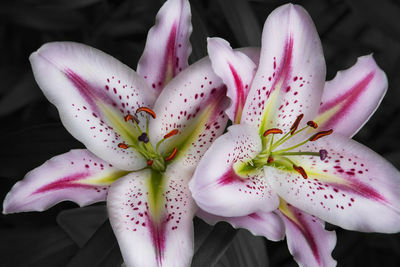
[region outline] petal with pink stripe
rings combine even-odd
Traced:
[[[54,157],[35,169],[29,172],[22,180],[15,184],[4,200],[3,207],[3,213],[10,213],[32,211],[42,211],[64,200],[70,200],[82,206],[88,205],[100,201],[105,201],[109,186],[114,181],[128,173],[118,169],[98,158],[87,150],[72,150],[64,154]]]
[[[263,134],[265,130],[276,127],[288,132],[293,121],[299,115],[303,113],[306,121],[313,119],[317,113],[325,80],[325,63],[321,44],[315,27],[308,13],[300,6],[288,4],[274,10],[268,17],[264,26],[259,67],[254,78],[242,115],[241,122],[259,126],[259,134]]]
[[[154,106],[154,110],[157,115],[157,120],[150,120],[149,131],[151,141],[157,142],[173,129],[177,129],[179,133],[163,142],[160,146],[160,152],[168,156],[174,148],[179,149],[174,160],[175,161],[180,161],[183,166],[193,169],[207,149],[215,139],[223,133],[228,119],[224,111],[227,108],[229,101],[226,96],[226,87],[218,76],[212,71],[210,60],[207,58],[197,62],[189,67],[171,81],[161,93]]]
[[[160,266],[169,267],[189,266],[193,253],[193,225],[192,221],[196,208],[187,186],[191,173],[180,171],[169,167],[164,175],[148,170],[134,172],[119,180],[111,186],[107,200],[107,206],[112,227],[116,236],[125,262],[127,266]]]
[[[151,88],[158,94],[159,94],[167,83],[180,72],[188,66],[188,58],[192,49],[189,40],[190,35],[192,31],[190,5],[188,0],[168,0],[160,9],[156,17],[156,24],[150,30],[148,34],[145,48],[143,54],[138,63],[137,71],[146,81]]]
[[[256,127],[240,124],[228,127],[228,132],[217,139],[206,153],[197,168],[190,183],[190,188],[193,197],[200,208],[209,213],[227,217],[244,216],[254,212],[263,211],[267,212],[275,210],[278,206],[279,202],[278,198],[265,180],[262,169],[253,168],[247,163],[258,154],[261,149],[261,143]]]
[[[282,220],[278,215],[273,212],[258,212],[249,214],[249,215],[237,217],[223,217],[211,214],[199,209],[195,215],[200,218],[209,224],[213,225],[220,221],[225,221],[231,224],[235,228],[241,228],[249,230],[253,235],[263,236],[272,241],[278,241],[283,239],[285,235],[285,227]]]
[[[256,64],[246,55],[239,51],[233,51],[228,42],[220,38],[208,38],[208,51],[212,65],[214,71],[223,81],[227,87],[227,95],[231,101],[231,106],[225,111],[233,123],[239,123],[244,105],[256,70]]]
[[[96,49],[82,44],[67,42],[46,43],[29,57],[32,65],[36,81],[48,99],[57,107],[63,124],[72,135],[80,141],[93,153],[104,160],[122,169],[133,170],[146,166],[144,159],[132,148],[124,150],[118,147],[118,143],[125,142],[132,144],[137,144],[138,129],[130,122],[125,122],[124,116],[134,113],[141,106],[152,107],[155,99],[152,91],[148,90],[145,81],[132,70],[114,58]],[[145,117],[139,114],[139,118],[144,128]]]
[[[324,229],[324,222],[319,219],[300,210],[282,200],[281,201],[279,213],[284,222],[286,230],[286,235],[288,247],[290,252],[293,256],[299,266],[316,267],[321,267],[336,266],[336,261],[332,258],[331,254],[336,244],[336,235],[334,231],[328,231]]]
[[[338,72],[336,76],[333,80],[326,82],[321,104],[319,109],[319,113],[315,120],[318,124],[321,130],[326,130],[333,129],[337,132],[350,137],[357,133],[360,128],[367,122],[379,105],[386,92],[388,85],[387,78],[385,74],[377,65],[371,54],[359,58],[354,66],[344,71]]]
[[[271,167],[264,168],[267,181],[280,197],[298,208],[323,220],[346,229],[359,231],[391,233],[400,231],[400,226],[398,222],[400,218],[400,172],[383,158],[368,148],[342,135],[333,135],[308,143],[302,147],[302,151],[317,151],[324,149],[329,153],[323,162],[319,157],[301,156],[294,156],[290,159],[297,165],[303,167],[309,177],[305,180],[299,173]]]

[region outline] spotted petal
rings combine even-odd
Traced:
[[[187,182],[192,174],[169,167],[164,175],[148,170],[139,171],[132,173],[114,183],[110,188],[107,203],[110,221],[119,244],[126,266],[161,266],[170,267],[189,266],[193,252],[193,226],[192,221],[196,208],[187,186]]]
[[[213,225],[220,221],[225,221],[231,224],[235,228],[243,228],[248,230],[254,235],[263,236],[270,240],[274,241],[278,241],[283,239],[285,235],[285,228],[282,219],[276,214],[272,212],[260,212],[252,213],[246,216],[234,217],[223,217],[211,214],[199,209],[196,215],[205,221],[209,224]]]
[[[150,122],[150,139],[155,142],[159,141],[169,132],[174,129],[178,130],[179,134],[170,138],[159,147],[162,154],[169,155],[173,148],[178,148],[178,153],[174,160],[182,162],[182,166],[194,168],[206,150],[217,137],[223,133],[228,119],[224,112],[230,101],[226,98],[226,87],[218,76],[212,71],[210,60],[206,58],[192,65],[182,72],[170,82],[162,92],[154,105],[154,110],[157,115],[157,119]]]
[[[362,127],[378,107],[388,87],[388,82],[385,73],[379,68],[371,55],[360,57],[354,66],[344,71],[338,73],[334,79],[326,83],[318,116],[315,120],[319,125],[321,130],[333,129],[338,133],[351,137]]]
[[[151,88],[158,94],[159,94],[166,84],[181,71],[188,66],[188,58],[192,50],[189,40],[190,35],[192,31],[190,6],[188,0],[167,0],[158,13],[156,19],[156,24],[150,30],[148,34],[145,48],[142,56],[139,61],[137,71],[146,81]]]
[[[284,200],[296,207],[323,220],[346,229],[370,232],[374,231],[387,233],[400,232],[400,173],[387,161],[368,148],[352,140],[340,135],[333,135],[307,144],[301,149],[305,151],[318,151],[323,148],[329,152],[327,158],[323,161],[316,157],[304,156],[291,157],[295,164],[304,167],[309,179],[305,179],[297,173],[269,167],[264,168],[267,181]]]
[[[207,212],[226,217],[241,216],[260,211],[268,212],[276,209],[279,203],[278,197],[271,189],[264,179],[262,169],[252,169],[248,171],[238,171],[237,167],[251,159],[261,151],[261,142],[255,127],[240,124],[229,127],[228,132],[217,139],[206,153],[198,166],[190,183],[190,188],[193,197],[200,208]]]
[[[246,55],[239,51],[233,51],[228,42],[220,38],[208,38],[208,52],[212,63],[213,69],[218,76],[223,80],[227,87],[227,95],[231,101],[231,106],[225,111],[233,123],[239,123],[244,105],[256,70],[256,64]]]
[[[63,124],[72,135],[84,144],[94,154],[121,169],[132,170],[145,166],[145,161],[135,150],[131,149],[124,150],[117,147],[118,143],[125,141],[130,144],[136,144],[138,132],[132,123],[124,122],[124,116],[130,113],[134,113],[139,106],[152,106],[155,98],[141,77],[132,70],[112,57],[96,49],[81,44],[66,42],[57,42],[43,45],[39,50],[31,55],[30,59],[36,81],[48,99],[57,107]],[[140,116],[142,123],[146,120]]]
[[[287,132],[298,114],[304,114],[305,120],[312,120],[317,113],[325,80],[325,64],[321,44],[315,27],[310,17],[302,7],[290,4],[275,9],[268,17],[263,29],[260,63],[254,79],[242,114],[242,123],[260,126],[260,135],[267,129],[277,127]]]
[[[334,231],[328,231],[324,229],[324,222],[315,217],[304,212],[283,201],[281,201],[279,213],[285,223],[287,243],[290,252],[296,261],[301,266],[314,267],[325,266],[323,267],[336,266],[336,262],[331,255],[336,243],[336,236]]]
[[[105,200],[109,185],[117,179],[127,174],[127,172],[118,169],[98,158],[88,151],[89,150],[72,150],[64,154],[54,157],[35,169],[29,172],[22,181],[16,183],[6,197],[3,206],[3,213],[10,213],[30,211],[42,211],[62,201],[67,200],[73,201],[82,206]]]

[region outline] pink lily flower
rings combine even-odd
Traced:
[[[190,8],[188,0],[168,0],[158,12],[155,25],[149,32],[145,48],[136,72],[112,57],[96,49],[82,44],[67,42],[48,43],[32,54],[30,58],[36,81],[48,99],[57,107],[63,124],[71,134],[88,148],[74,150],[55,157],[28,173],[23,180],[15,184],[4,200],[3,209],[4,214],[31,211],[42,211],[64,200],[73,201],[82,206],[106,200],[111,225],[117,238],[126,266],[189,266],[193,252],[193,218],[197,209],[188,188],[188,183],[200,158],[216,137],[223,133],[228,119],[223,110],[227,107],[226,87],[220,78],[214,74],[209,59],[203,59],[187,68],[187,60],[191,50],[189,36],[192,30]]]
[[[271,225],[275,225],[276,237],[282,236],[281,229],[286,234],[289,250],[300,266],[333,266],[337,263],[330,255],[336,243],[336,233],[323,229],[325,221],[349,230],[372,232],[394,233],[400,231],[400,173],[391,164],[374,152],[351,139],[375,111],[387,89],[387,78],[371,56],[360,57],[354,66],[337,74],[333,80],[325,83],[325,64],[321,44],[315,27],[310,17],[302,7],[289,4],[278,8],[270,14],[264,26],[259,60],[252,60],[242,53],[232,50],[227,42],[217,38],[209,39],[208,48],[214,70],[227,85],[232,104],[226,112],[235,124],[228,128],[228,132],[217,139],[202,158],[189,185],[193,196],[208,222],[226,220],[236,227],[246,228],[256,234],[271,235]],[[272,216],[279,216],[280,220],[270,224]]]

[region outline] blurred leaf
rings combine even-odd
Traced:
[[[15,86],[9,90],[7,94],[0,99],[0,117],[11,113],[21,108],[37,99],[41,97],[40,91],[36,85],[33,76],[31,72],[25,74]]]
[[[0,136],[0,158],[2,165],[0,169],[0,176],[21,176],[31,169],[38,166],[51,157],[69,151],[70,149],[84,147],[69,134],[61,124],[48,124],[44,125],[30,127],[14,132],[8,131]]]
[[[59,213],[57,217],[57,222],[61,227],[79,247],[83,247],[85,243],[89,240],[99,227],[106,221],[108,217],[105,205],[100,206],[92,206],[80,208],[66,210]]]
[[[74,10],[70,10],[54,8],[38,8],[30,6],[24,5],[13,4],[7,3],[9,4],[0,4],[0,15],[5,18],[17,24],[23,25],[23,26],[36,29],[38,30],[49,31],[70,30],[82,28],[86,23],[85,17],[80,13]]]
[[[101,226],[90,239],[78,252],[70,261],[67,266],[70,267],[84,267],[91,266],[89,267],[106,266],[106,261],[108,266],[120,266],[122,262],[122,256],[121,256],[117,241],[115,237],[110,224],[108,220],[101,225]]]
[[[24,228],[20,227],[15,229],[1,229],[0,233],[1,239],[0,250],[1,266],[26,267],[24,266],[37,267],[42,266],[51,267],[64,266],[68,260],[75,252],[77,248],[75,244],[68,237],[62,230],[57,227],[36,228]]]
[[[73,8],[80,8],[95,4],[98,3],[106,1],[104,0],[24,0],[25,3],[39,6],[48,7],[54,7]]]
[[[235,36],[236,39],[241,47],[246,46],[261,46],[261,29],[259,24],[256,19],[256,17],[247,0],[218,0],[222,11],[223,12],[228,23]]]
[[[205,240],[201,245],[196,252],[193,257],[192,263],[192,267],[212,266],[218,262],[222,255],[223,255],[230,245],[237,232],[232,226],[225,222],[218,222],[214,227]]]
[[[216,267],[230,267],[228,266],[247,267],[249,266],[254,267],[268,267],[269,263],[267,255],[267,249],[265,243],[264,238],[259,236],[256,237],[249,232],[245,230],[239,230],[233,241],[230,245],[228,249],[215,266]]]

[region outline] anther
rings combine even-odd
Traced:
[[[315,129],[318,128],[318,124],[316,122],[312,121],[308,121],[307,124],[309,126]]]
[[[138,113],[143,111],[149,114],[155,119],[156,117],[156,113],[152,110],[149,108],[145,107],[141,107],[137,109],[136,112],[137,113]]]
[[[180,132],[176,129],[173,130],[169,132],[165,135],[164,134],[164,139],[170,138],[171,137],[179,133]]]
[[[293,169],[299,173],[304,179],[307,179],[308,178],[307,174],[303,168],[301,166],[293,165]]]
[[[152,166],[154,162],[153,161],[153,160],[148,159],[147,162],[147,166]]]
[[[320,157],[321,160],[325,160],[327,156],[328,153],[327,150],[323,149],[319,151]]]
[[[126,144],[124,143],[119,143],[118,146],[119,148],[126,149],[130,147]]]
[[[178,151],[177,147],[176,149],[175,147],[169,156],[165,158],[165,161],[169,161],[173,159],[176,155]]]
[[[333,133],[333,131],[331,128],[330,130],[324,131],[319,132],[315,134],[309,138],[309,141],[315,141],[325,136],[329,135]]]
[[[304,116],[304,114],[300,114],[296,119],[294,123],[292,125],[290,129],[291,136],[292,135],[293,135],[297,129],[300,123],[300,122]]]
[[[139,120],[136,118],[137,117],[130,114],[129,114],[124,117],[124,118],[127,123],[129,120],[134,121],[139,124]]]
[[[142,133],[138,138],[138,140],[142,142],[147,143],[149,142],[149,139],[146,133]]]
[[[265,137],[270,134],[282,134],[283,132],[283,131],[277,128],[272,128],[267,130],[266,130],[263,135]]]
[[[267,160],[267,163],[272,163],[274,161],[273,157],[269,156]]]

